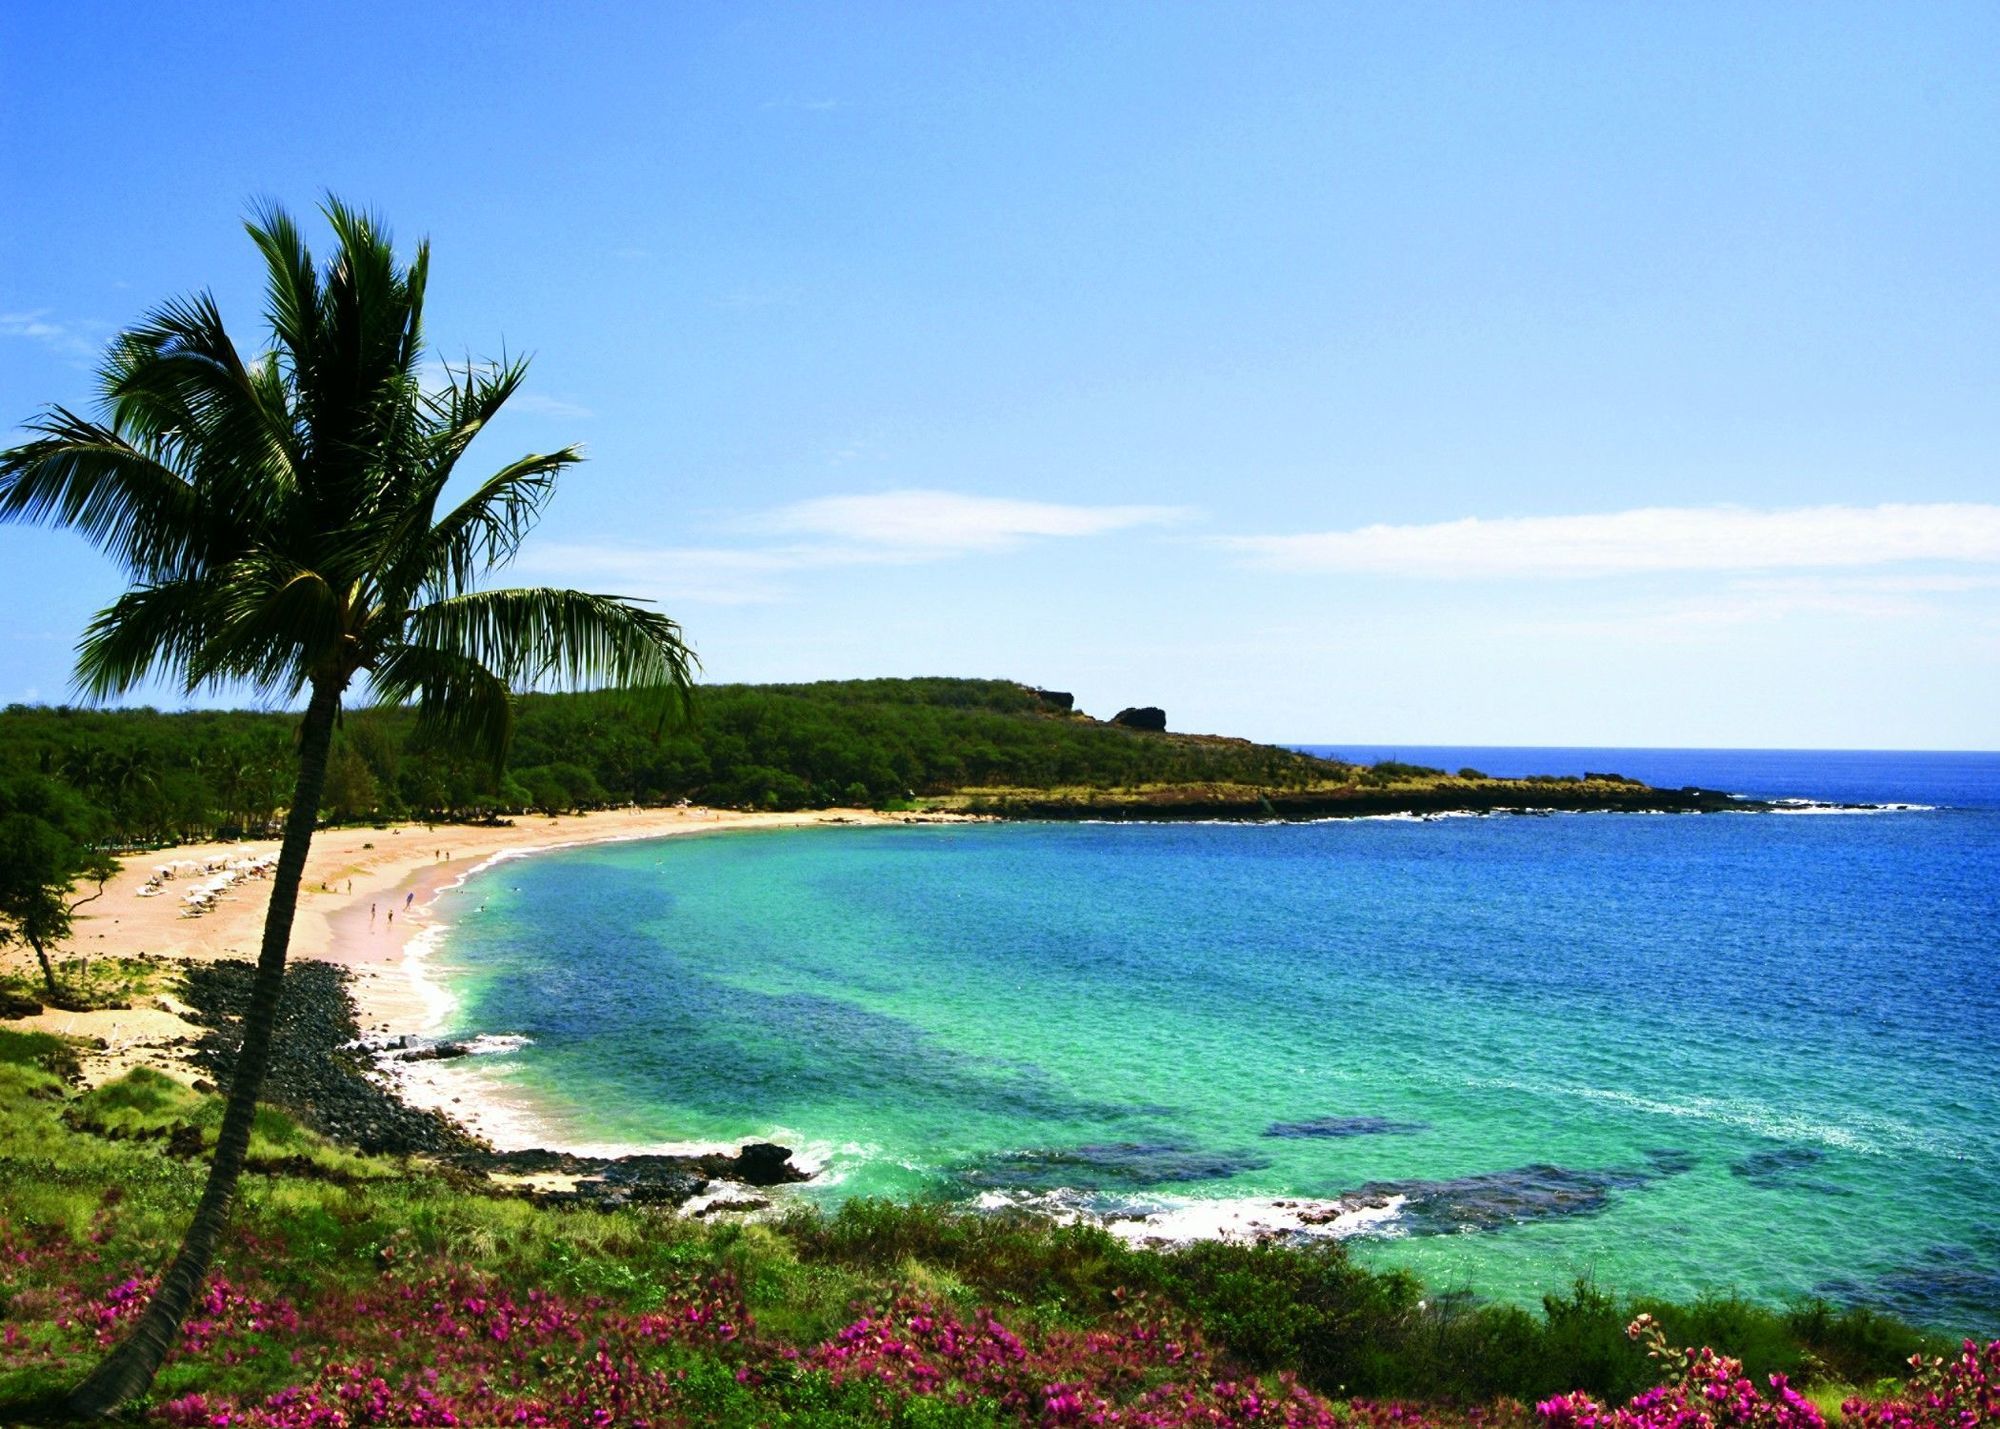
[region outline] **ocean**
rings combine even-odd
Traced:
[[[450,1065],[535,1109],[542,1135],[572,1144],[780,1140],[824,1168],[802,1195],[927,1197],[1091,1215],[1134,1239],[1249,1230],[1342,1238],[1367,1265],[1409,1267],[1435,1290],[1530,1302],[1583,1276],[1618,1292],[1863,1302],[1955,1332],[2000,1332],[2000,755],[1390,747],[1340,745],[1338,754],[1512,774],[1596,771],[1808,802],[1785,814],[1507,816],[1232,825],[1018,824],[813,829],[582,847],[499,863],[443,896],[431,970],[455,996],[454,1030],[507,1050]]]

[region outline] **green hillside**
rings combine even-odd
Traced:
[[[627,697],[603,694],[527,696],[520,700],[513,751],[505,771],[418,742],[407,711],[386,709],[349,712],[337,737],[325,810],[335,820],[417,816],[466,819],[498,812],[692,801],[723,806],[786,809],[844,804],[880,805],[976,787],[1113,789],[1138,784],[1215,782],[1274,786],[1311,781],[1339,768],[1289,751],[1240,741],[1146,734],[1065,712],[1018,683],[998,680],[913,679],[703,687],[691,724],[659,731],[654,713]],[[53,774],[92,798],[118,840],[156,842],[265,826],[290,790],[292,715],[244,711],[179,713],[14,706],[0,713],[0,767]]]

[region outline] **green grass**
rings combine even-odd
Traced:
[[[147,956],[123,957],[70,957],[53,959],[58,984],[62,991],[61,1005],[67,1010],[123,1007],[173,989],[178,975],[174,964],[161,958]],[[47,987],[37,970],[0,974],[0,992],[40,1002],[47,999]]]

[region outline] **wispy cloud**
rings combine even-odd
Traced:
[[[51,320],[47,308],[33,311],[0,313],[0,336],[24,339],[36,342],[67,357],[82,359],[93,358],[100,354],[102,344],[75,325]]]
[[[595,416],[594,411],[579,404],[528,390],[521,390],[511,398],[509,405],[512,409],[536,415],[573,420],[589,419]]]
[[[878,493],[817,498],[781,508],[754,520],[756,529],[855,543],[895,556],[913,553],[947,554],[1001,549],[1031,538],[1075,538],[1182,521],[1191,514],[1184,508],[1149,505],[1070,505],[978,496],[937,490],[911,489]]]
[[[907,490],[822,498],[796,503],[735,522],[735,529],[750,537],[766,537],[764,545],[655,547],[589,543],[548,544],[534,551],[530,568],[599,583],[619,582],[625,591],[668,599],[734,604],[773,602],[790,595],[789,577],[815,569],[913,564],[1007,550],[1035,540],[1083,538],[1185,519],[1188,511],[1166,506],[1094,506],[1020,501],[931,490]]]
[[[1737,507],[1647,508],[1613,513],[1553,517],[1477,518],[1422,525],[1377,525],[1332,532],[1224,538],[1225,543],[1259,565],[1280,569],[1445,578],[1532,578],[1857,567],[1903,562],[2000,562],[2000,505],[1968,503],[1814,507],[1763,511]]]
[[[646,547],[587,543],[544,543],[521,561],[524,570],[555,575],[605,591],[666,601],[692,601],[728,605],[767,604],[783,599],[787,592],[781,577],[810,563],[798,553],[702,547]]]

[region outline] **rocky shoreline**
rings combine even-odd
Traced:
[[[753,1142],[730,1154],[587,1156],[551,1149],[497,1150],[438,1111],[413,1106],[398,1095],[383,1063],[451,1058],[468,1052],[464,1044],[410,1042],[372,1048],[362,1041],[349,986],[349,968],[311,959],[289,966],[263,1098],[334,1141],[374,1155],[423,1156],[460,1173],[492,1193],[518,1195],[541,1203],[602,1208],[636,1205],[682,1208],[701,1199],[694,1212],[760,1209],[769,1202],[733,1190],[739,1187],[766,1188],[810,1179],[782,1145]],[[184,990],[190,1020],[204,1029],[191,1061],[223,1086],[234,1070],[254,967],[243,960],[189,965]]]
[[[1166,821],[1290,821],[1391,816],[1502,815],[1530,816],[1560,813],[1769,813],[1775,804],[1702,788],[1664,789],[1613,777],[1594,776],[1584,780],[1522,780],[1443,783],[1435,786],[1370,788],[1366,786],[1297,790],[1210,786],[1162,789],[1127,795],[1087,792],[1071,795],[993,794],[967,802],[966,811],[1004,819]]]

